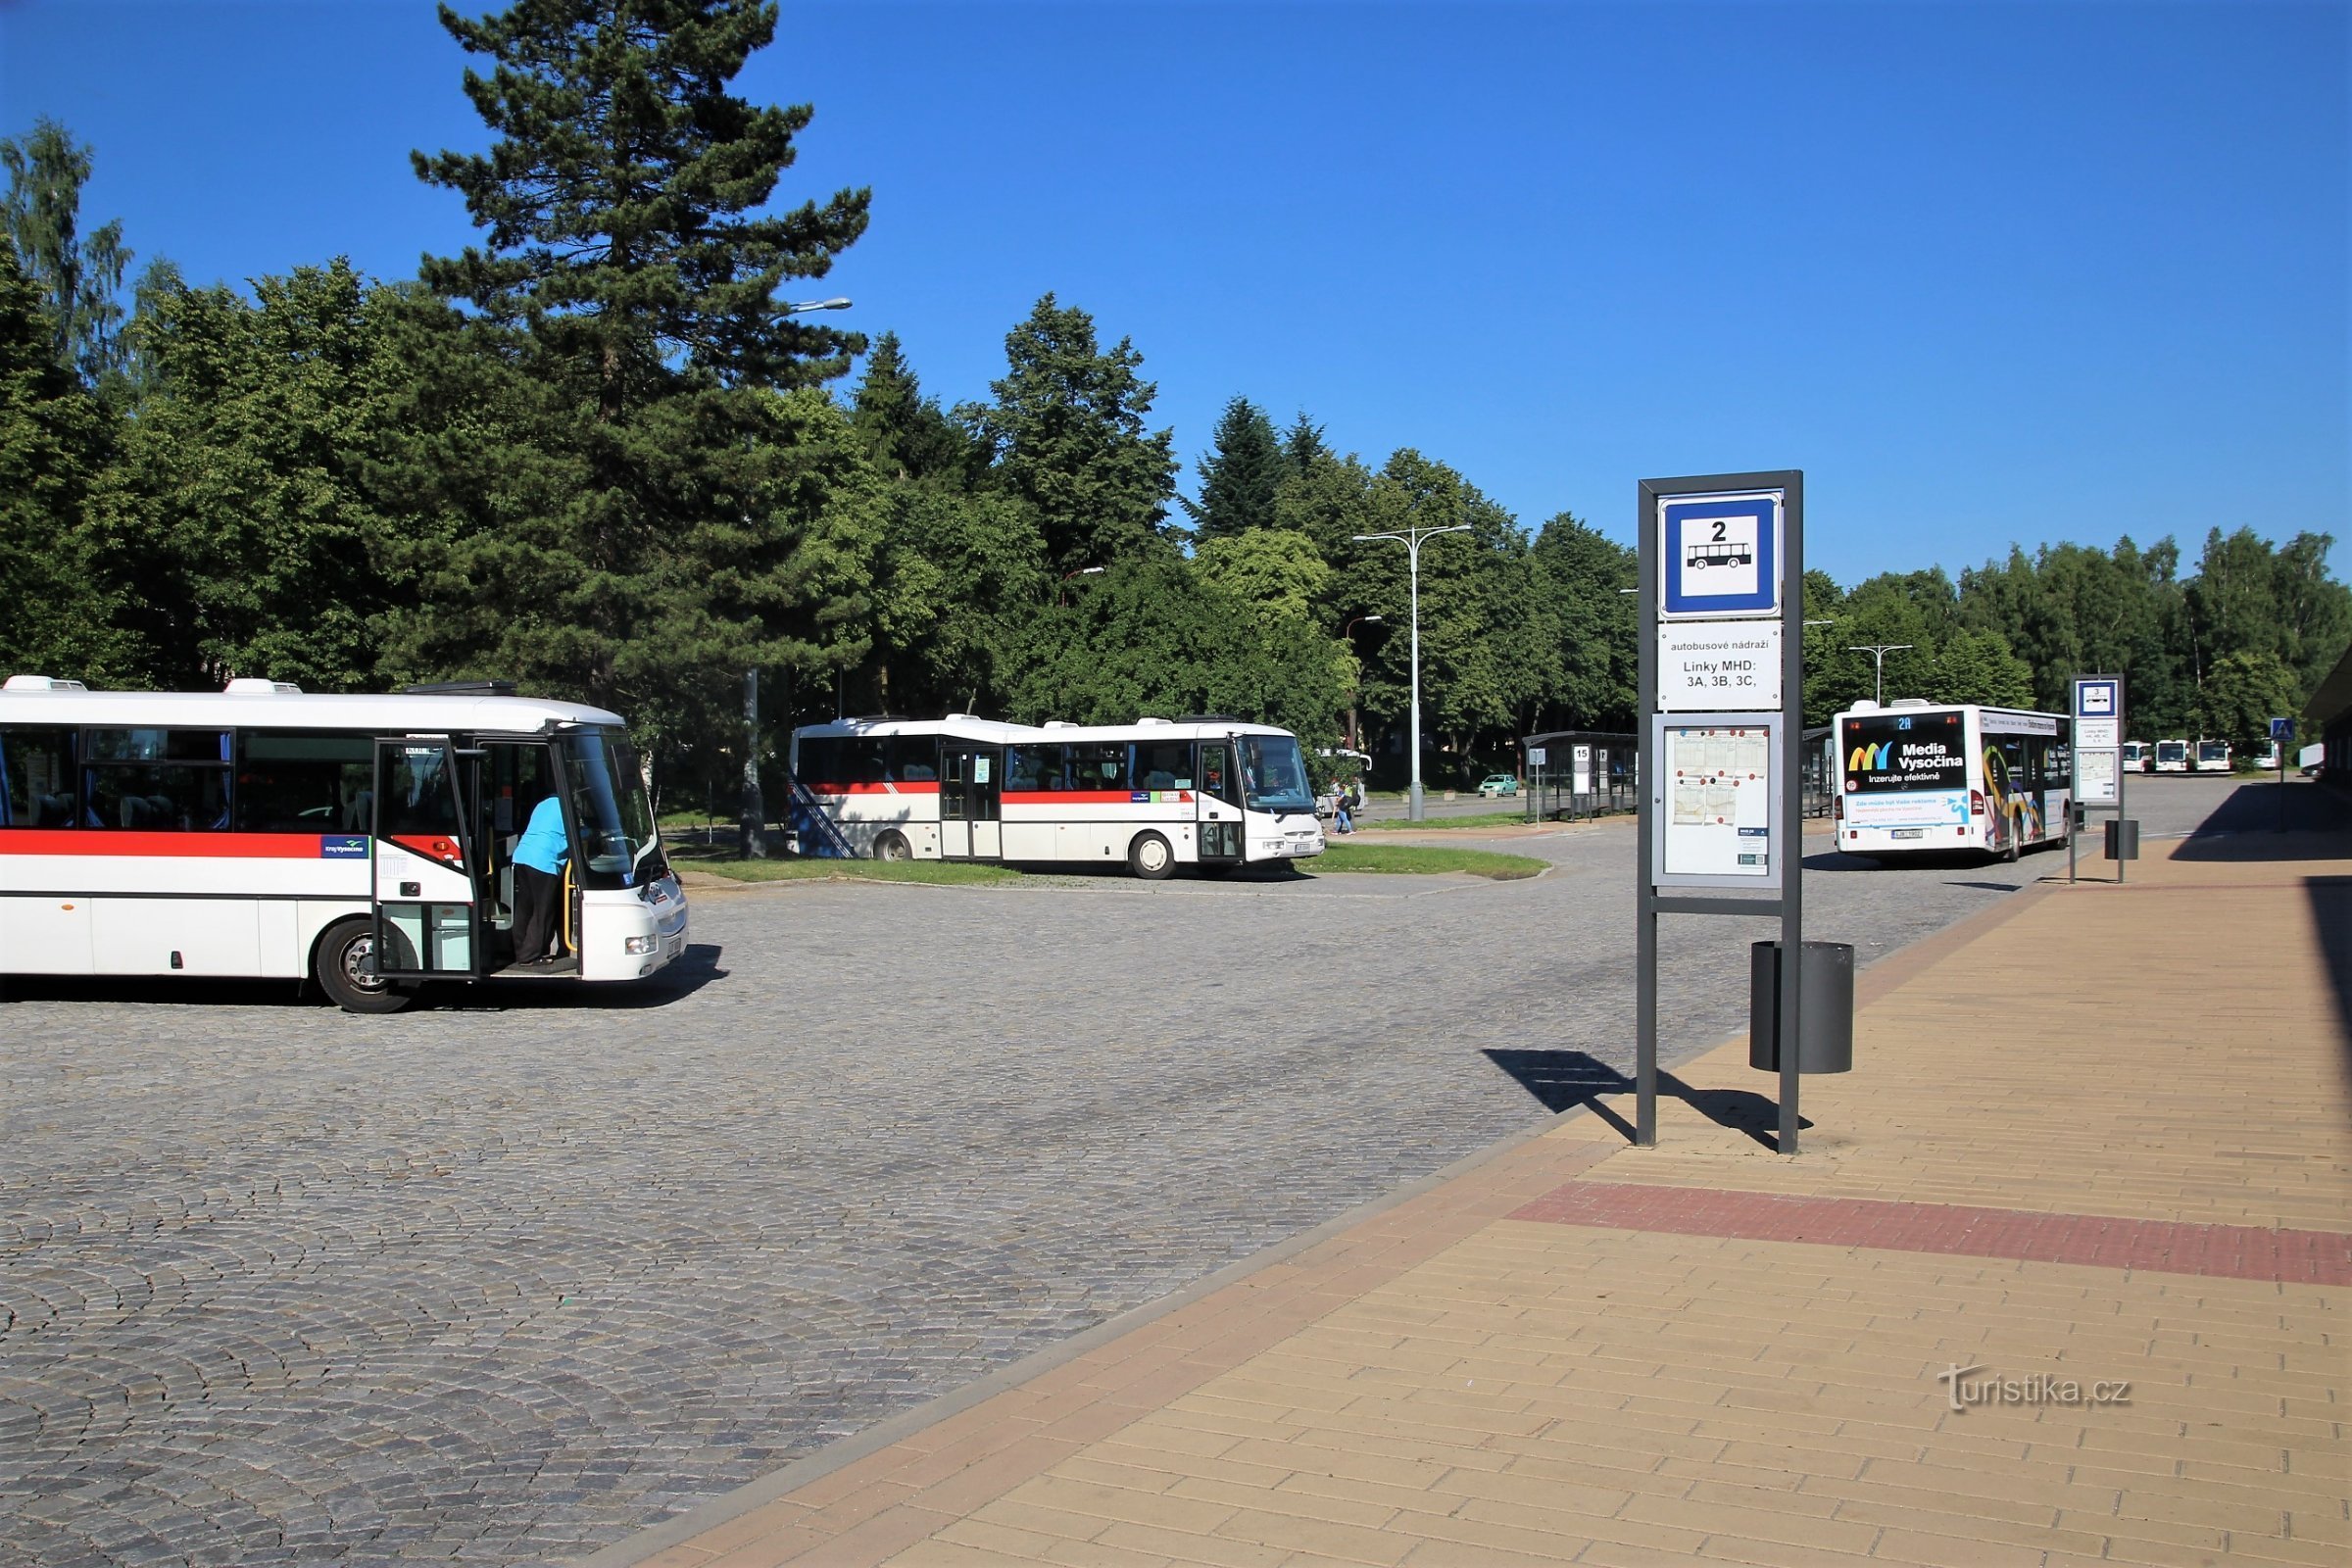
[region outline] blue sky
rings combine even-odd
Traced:
[[[1565,509],[1625,539],[1640,477],[1787,466],[1807,470],[1810,561],[1848,583],[1880,570],[1975,564],[2019,543],[2180,535],[2191,562],[2208,526],[2335,533],[2335,572],[2352,576],[2352,248],[2351,6],[2332,4],[787,4],[778,39],[737,81],[754,99],[815,104],[782,200],[872,186],[872,227],[808,297],[847,293],[858,303],[834,322],[900,333],[928,391],[950,403],[985,397],[1008,329],[1047,289],[1136,343],[1188,461],[1237,392],[1286,422],[1301,409],[1369,462],[1406,444],[1451,465],[1531,526]],[[170,255],[194,280],[238,279],[345,255],[370,273],[399,278],[470,237],[459,199],[414,179],[407,153],[486,143],[458,83],[465,59],[423,4],[0,0],[0,135],[52,114],[97,151],[84,219],[121,218],[140,257]]]

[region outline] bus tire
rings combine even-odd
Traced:
[[[359,915],[334,922],[318,942],[313,973],[327,998],[346,1011],[363,1014],[382,1014],[403,1010],[416,1000],[415,992],[365,975],[363,965],[372,953],[374,937],[373,920]]]
[[[1131,842],[1128,857],[1131,872],[1140,879],[1154,881],[1163,880],[1171,875],[1175,867],[1175,857],[1167,839],[1157,832],[1148,831],[1138,834]]]
[[[911,850],[904,835],[892,829],[881,834],[873,841],[872,858],[878,861],[904,861],[911,858]]]

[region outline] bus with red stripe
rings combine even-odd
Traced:
[[[476,982],[504,974],[595,982],[639,979],[676,959],[686,944],[687,902],[665,859],[622,718],[593,707],[519,697],[504,682],[463,682],[392,695],[313,695],[271,680],[232,679],[221,693],[103,692],[72,680],[17,675],[0,685],[0,974],[273,977],[313,983],[349,1011],[389,1012],[410,1004],[427,981]],[[558,800],[568,845],[552,956],[517,954],[513,851],[536,805]]]
[[[1221,715],[1141,719],[1128,725],[1016,724],[953,713],[943,720],[854,718],[796,729],[790,758],[798,796],[824,815],[853,855],[881,859],[923,858],[1029,864],[1124,864],[1138,877],[1157,881],[1185,864],[1205,872],[1312,858],[1326,848],[1298,742],[1286,730]]]

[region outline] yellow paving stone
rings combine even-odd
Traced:
[[[1236,1513],[1217,1527],[1216,1536],[1257,1544],[1344,1557],[1359,1563],[1393,1565],[1400,1561],[1412,1544],[1408,1538],[1368,1528],[1260,1510],[1248,1510]]]
[[[1171,1495],[1228,1505],[1242,1513],[1266,1513],[1377,1530],[1398,1516],[1400,1509],[1391,1500],[1368,1501],[1298,1490],[1244,1486],[1208,1478],[1195,1477],[1183,1480],[1172,1491]]]

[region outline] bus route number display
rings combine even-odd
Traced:
[[[1669,722],[1657,721],[1658,777],[1653,798],[1658,848],[1655,862],[1661,883],[1776,887],[1780,880],[1774,819],[1777,724]]]

